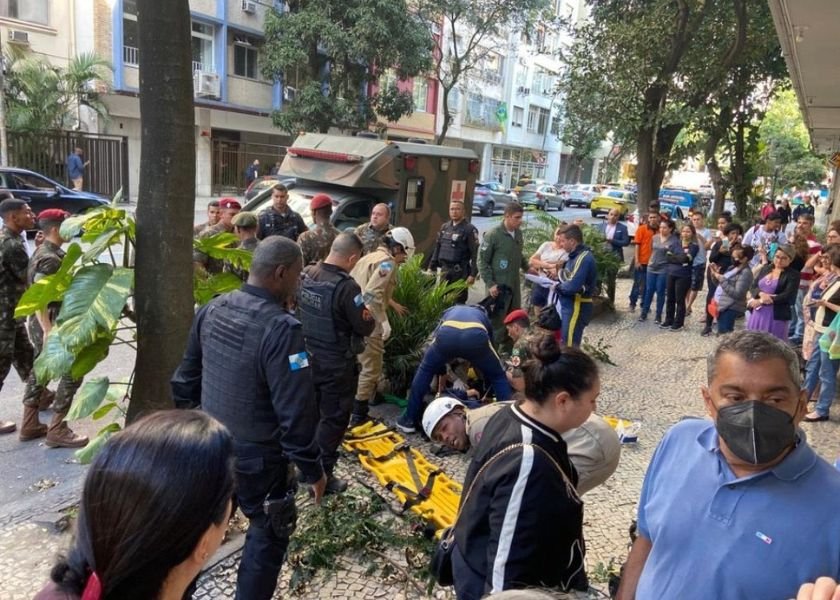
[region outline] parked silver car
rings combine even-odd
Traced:
[[[523,187],[518,194],[518,201],[524,206],[534,206],[540,210],[549,210],[556,207],[560,211],[564,210],[566,202],[558,189],[549,184],[530,184]]]
[[[508,202],[516,200],[516,194],[497,181],[477,182],[474,189],[473,204],[473,212],[476,212],[486,217],[492,216],[496,209],[504,209]]]
[[[566,203],[570,206],[574,205],[581,207],[588,208],[593,198],[597,196],[604,188],[605,186],[593,184],[577,184],[566,189]]]

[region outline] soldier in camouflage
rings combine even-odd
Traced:
[[[288,206],[288,189],[282,184],[276,184],[272,190],[272,205],[259,213],[258,238],[261,240],[273,235],[280,235],[297,242],[300,235],[308,229],[302,217]]]
[[[61,209],[49,209],[41,212],[38,217],[38,227],[45,238],[35,251],[29,262],[27,273],[27,280],[30,285],[43,278],[58,272],[65,254],[61,246],[67,241],[60,236],[60,225],[70,215]],[[88,444],[88,438],[74,433],[69,427],[65,420],[75,394],[82,382],[81,378],[76,380],[65,374],[59,382],[53,404],[54,415],[48,428],[45,443],[49,447],[79,448]],[[29,317],[28,322],[29,336],[37,354],[42,351],[44,338],[52,328],[60,308],[60,303],[52,303],[47,309]],[[36,385],[40,397],[44,386]]]
[[[240,241],[236,248],[246,250],[253,253],[259,242],[256,236],[258,224],[257,217],[253,212],[240,212],[233,217],[232,223],[234,227],[234,233],[238,236]],[[234,265],[230,261],[225,261],[224,266],[224,272],[229,272],[234,274],[244,282],[247,282],[249,271]]]
[[[27,382],[23,400],[24,412],[20,433],[20,440],[25,441],[42,437],[47,434],[47,426],[39,422],[39,406],[40,392],[35,385],[33,369],[34,351],[27,334],[24,320],[14,318],[14,311],[27,286],[27,271],[29,259],[21,239],[21,234],[35,227],[35,217],[27,203],[13,198],[7,192],[0,205],[0,217],[5,221],[0,236],[0,388],[13,364],[21,379]],[[14,423],[0,422],[0,432],[9,433],[15,429]]]
[[[218,224],[220,216],[219,200],[211,200],[207,206],[207,221],[194,226],[194,237],[198,237],[204,230],[217,224]]]
[[[477,261],[479,242],[478,231],[475,226],[465,220],[465,209],[463,201],[451,201],[449,208],[450,221],[444,224],[438,235],[437,240],[429,265],[433,271],[440,268],[444,279],[448,282],[463,280],[469,285],[473,284],[478,274]],[[467,301],[468,290],[464,289],[455,302],[462,303]]]
[[[356,228],[355,232],[362,241],[364,248],[364,253],[368,254],[379,248],[385,235],[391,230],[390,220],[391,214],[390,208],[387,204],[381,203],[375,205],[372,210],[369,223],[360,225]]]
[[[314,228],[301,234],[298,240],[303,256],[304,265],[314,264],[326,258],[334,241],[340,232],[329,222],[332,214],[332,200],[327,194],[316,194],[309,203],[314,223]]]
[[[219,201],[220,214],[219,221],[216,225],[206,228],[198,237],[202,239],[225,232],[230,233],[234,232],[233,218],[240,212],[241,206],[239,202],[232,198],[224,198]],[[197,270],[202,270],[211,275],[223,272],[224,264],[224,260],[212,258],[202,252],[193,251],[193,262]]]
[[[524,392],[524,381],[521,366],[531,357],[530,344],[540,335],[544,335],[546,331],[532,331],[527,311],[521,309],[517,309],[510,312],[504,319],[504,323],[508,336],[514,341],[510,356],[505,359],[506,370],[509,382],[516,392]]]

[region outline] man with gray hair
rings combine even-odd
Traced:
[[[840,494],[840,473],[812,450],[798,426],[806,413],[807,397],[802,388],[797,356],[787,344],[764,332],[748,331],[726,335],[708,358],[706,386],[700,386],[706,409],[713,421],[687,418],[670,429],[661,441],[648,467],[638,507],[638,535],[626,563],[618,596],[619,600],[671,598],[686,600],[713,598],[793,598],[801,583],[821,576],[840,577],[840,516],[836,508]]]
[[[238,484],[237,502],[250,521],[237,577],[237,599],[269,600],[273,596],[290,537],[296,521],[294,464],[300,471],[300,481],[313,486],[316,503],[320,502],[326,484],[316,440],[318,416],[308,355],[305,348],[302,326],[286,309],[285,302],[296,293],[302,268],[302,252],[293,241],[281,236],[273,236],[262,241],[255,249],[248,279],[241,289],[218,297],[199,309],[194,320],[184,358],[171,383],[176,406],[183,408],[201,408],[224,424],[233,434]]]
[[[355,233],[342,233],[336,237],[325,260],[305,268],[298,302],[306,346],[311,362],[315,395],[320,414],[316,438],[321,451],[321,460],[327,479],[325,494],[342,493],[348,485],[333,475],[338,457],[338,447],[348,426],[358,379],[356,357],[364,348],[364,338],[372,334],[376,324],[372,315],[365,306],[361,288],[349,274],[361,257],[363,244]]]

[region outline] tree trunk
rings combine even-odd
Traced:
[[[128,413],[129,422],[150,411],[173,407],[169,381],[182,356],[193,315],[192,278],[192,228],[195,192],[195,137],[190,37],[191,25],[188,0],[144,0],[138,12],[139,43],[140,109],[142,124],[140,181],[137,214],[137,247],[135,289],[138,346],[135,378]]]
[[[636,151],[637,159],[636,175],[637,185],[637,197],[639,210],[642,215],[646,214],[654,198],[658,197],[658,190],[654,190],[653,174],[654,164],[654,138],[655,132],[653,127],[647,126],[641,128],[637,136],[637,147]]]
[[[736,205],[737,217],[740,221],[744,221],[747,217],[747,206],[751,182],[746,181],[746,174],[747,170],[745,160],[745,127],[743,114],[739,113],[736,120],[735,143],[731,161],[731,168],[734,200]]]
[[[441,82],[440,88],[442,92],[441,96],[442,102],[442,120],[441,131],[437,138],[435,143],[438,145],[442,145],[447,137],[448,130],[451,125],[453,119],[449,111],[449,95],[454,86],[446,88]]]

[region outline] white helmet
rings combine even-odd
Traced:
[[[406,255],[410,258],[413,256],[415,249],[415,245],[413,237],[410,231],[404,227],[396,227],[389,231],[387,235],[394,242],[401,245],[405,251]]]
[[[434,429],[443,418],[455,409],[459,407],[466,407],[462,402],[455,398],[447,396],[442,396],[435,399],[429,404],[424,412],[422,419],[422,426],[427,436],[431,439]]]

